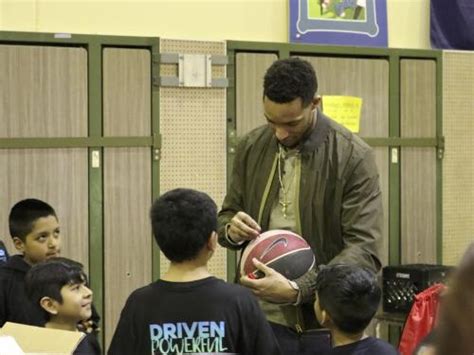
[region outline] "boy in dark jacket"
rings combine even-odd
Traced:
[[[31,266],[52,257],[58,256],[61,249],[61,237],[59,224],[55,211],[49,204],[37,199],[26,199],[19,202],[12,207],[9,217],[9,229],[15,247],[22,255],[11,256],[5,265],[0,268],[0,328],[7,321],[24,324],[40,326],[44,325],[45,321],[43,313],[29,301],[26,295],[24,278]]]
[[[397,350],[391,345],[383,340],[367,336],[363,333],[377,311],[381,297],[381,291],[374,273],[368,269],[353,265],[334,264],[325,267],[319,271],[316,281],[316,300],[314,305],[316,317],[322,326],[330,329],[334,346],[326,355],[394,355],[398,354]]]

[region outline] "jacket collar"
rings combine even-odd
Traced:
[[[25,273],[32,267],[27,263],[25,262],[23,256],[21,255],[14,255],[9,258],[7,262],[4,266],[6,268]]]
[[[316,123],[308,137],[300,144],[301,153],[306,154],[315,151],[326,139],[328,135],[330,128],[330,123],[329,118],[325,115],[318,109],[317,112],[317,119]]]

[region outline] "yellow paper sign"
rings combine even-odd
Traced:
[[[362,102],[362,98],[349,96],[323,96],[322,101],[323,112],[332,119],[341,124],[354,133],[359,133]]]

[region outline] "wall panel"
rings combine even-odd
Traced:
[[[87,53],[84,48],[23,45],[0,45],[0,138],[18,138],[79,137],[87,135]],[[58,214],[63,236],[62,255],[82,262],[88,270],[88,208],[87,151],[83,149],[0,149],[0,158],[4,173],[0,174],[1,198],[4,213],[0,218],[0,230],[10,252],[15,252],[11,243],[8,230],[8,212],[14,203],[21,199],[32,197],[39,198],[51,204]]]
[[[443,130],[445,138],[445,153],[443,163],[443,264],[456,265],[468,244],[474,241],[474,163],[473,159],[474,153],[473,139],[474,135],[474,73],[472,69],[474,65],[474,54],[469,52],[451,51],[445,51],[443,58]]]
[[[106,344],[109,344],[121,311],[129,294],[136,289],[152,282],[152,238],[149,213],[152,201],[151,174],[151,148],[105,148],[104,153],[104,278]],[[103,136],[151,136],[151,59],[150,52],[144,49],[104,48],[103,55]]]
[[[236,57],[236,130],[237,136],[241,136],[255,128],[266,123],[266,120],[263,114],[263,106],[262,102],[263,96],[263,78],[266,71],[273,62],[279,58],[274,54],[238,53]]]
[[[318,94],[323,96],[323,110],[324,108],[324,95],[343,95],[354,96],[362,98],[362,105],[360,127],[359,135],[363,137],[388,137],[388,92],[389,88],[388,75],[389,65],[387,60],[381,59],[367,59],[347,58],[325,57],[303,57],[311,62],[315,69],[318,80]]]
[[[50,204],[55,210],[58,216],[62,237],[62,256],[68,257],[83,263],[87,272],[88,266],[88,200],[87,149],[0,149],[0,165],[2,169],[0,176],[0,204],[2,212],[0,216],[0,238],[5,241],[10,253],[16,254],[10,236],[8,226],[8,217],[11,207],[20,200],[27,198],[38,198]]]
[[[226,190],[226,90],[222,88],[186,88],[160,87],[160,132],[162,136],[162,151],[160,164],[160,192],[163,193],[174,188],[183,187],[192,188],[206,192],[221,206]],[[209,42],[161,39],[160,44],[160,53],[167,53],[212,54],[221,55],[226,55],[225,43],[221,42]],[[222,279],[227,279],[226,264],[226,249],[219,247],[209,264],[210,272]],[[177,75],[177,65],[163,64],[161,68],[161,75]],[[221,66],[213,66],[213,76],[218,77],[225,77],[225,68]],[[167,270],[168,262],[162,253],[159,266],[162,274]]]
[[[0,137],[54,137],[87,136],[87,53],[85,49],[79,48],[36,46],[0,45],[0,128]]]
[[[432,148],[402,148],[401,155],[401,263],[436,263],[436,150]],[[436,137],[436,62],[432,60],[417,60],[407,59],[401,61],[400,73],[401,77],[400,88],[401,96],[400,103],[401,125],[401,137]]]
[[[106,48],[103,52],[103,80],[104,94],[103,102],[104,118],[104,135],[113,136],[149,136],[151,124],[150,118],[151,112],[150,78],[151,78],[150,53],[148,50],[113,48]]]
[[[151,268],[151,228],[148,215],[151,204],[151,177],[150,150],[146,148],[106,148],[104,156],[104,258],[105,330],[106,344],[109,344],[121,311],[127,298],[133,290],[146,285],[152,281]]]

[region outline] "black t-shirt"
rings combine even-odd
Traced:
[[[169,282],[160,280],[133,292],[129,297],[123,309],[108,352],[109,355],[122,354],[171,354],[194,353],[229,353],[271,355],[280,353],[276,340],[254,296],[246,289],[238,285],[230,284],[213,277],[190,282]]]
[[[92,334],[86,334],[85,336],[78,345],[76,349],[73,353],[73,355],[101,355],[101,349],[96,337]]]
[[[398,355],[399,353],[392,345],[380,339],[372,337],[368,337],[357,342],[332,348],[326,355]]]

